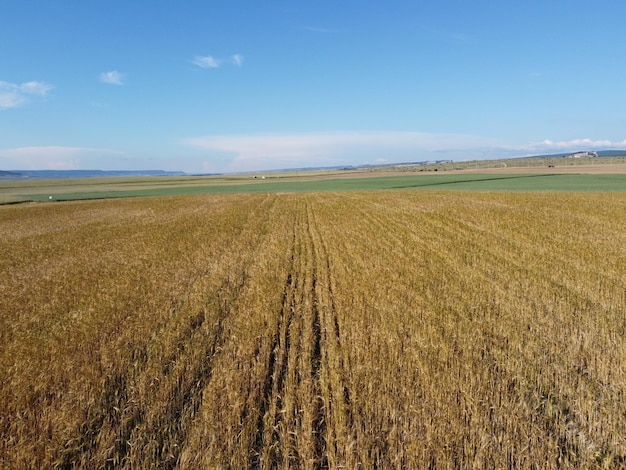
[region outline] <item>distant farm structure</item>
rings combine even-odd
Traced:
[[[594,157],[598,157],[598,153],[594,151],[580,151],[566,156],[566,158],[581,158]]]

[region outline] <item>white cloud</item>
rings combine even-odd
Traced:
[[[240,67],[242,66],[244,58],[243,56],[239,54],[234,54],[236,55],[231,56],[232,63],[237,66]]]
[[[508,147],[512,150],[518,150],[533,155],[552,152],[557,153],[581,150],[626,149],[626,139],[619,141],[612,141],[607,139],[601,140],[595,140],[586,138],[558,141],[546,140],[538,142],[532,142],[526,145]]]
[[[305,134],[266,134],[209,136],[184,139],[180,143],[207,151],[215,159],[224,160],[222,171],[247,171],[314,166],[348,165],[375,162],[381,159],[392,162],[407,161],[417,161],[431,158],[435,153],[441,158],[452,158],[449,154],[455,154],[458,158],[467,149],[477,149],[494,144],[493,140],[464,135],[382,131],[380,132],[344,132]]]
[[[26,94],[33,95],[42,96],[46,96],[49,91],[53,88],[53,86],[44,82],[32,81],[20,85],[21,91]]]
[[[218,68],[220,64],[214,57],[210,56],[197,56],[193,59],[192,63],[204,69],[214,68]]]
[[[598,150],[614,148],[626,148],[626,140],[620,141],[581,139],[558,141],[547,140],[520,145],[509,145],[494,139],[468,135],[389,131],[345,132],[279,134],[216,135],[182,139],[181,144],[203,150],[206,167],[215,171],[234,172],[306,167],[353,165],[385,162],[389,163],[449,159],[458,161],[517,157],[582,150]]]
[[[29,101],[31,97],[45,97],[54,87],[46,82],[32,81],[20,84],[11,83],[4,81],[0,81],[0,109],[5,109],[14,108],[22,105]]]
[[[229,62],[212,56],[195,56],[192,63],[203,69],[219,68],[224,62],[229,63],[240,68],[243,64],[244,58],[241,54],[235,54],[230,57]]]
[[[99,78],[102,83],[110,84],[115,85],[123,85],[123,82],[125,75],[117,71],[111,71],[105,72],[100,74]]]
[[[91,161],[101,159],[104,161],[114,156],[123,156],[122,152],[106,149],[78,147],[48,146],[39,146],[37,147],[23,147],[8,149],[0,149],[0,168],[7,170],[29,170],[52,169],[61,170],[84,168],[80,164],[86,159]]]

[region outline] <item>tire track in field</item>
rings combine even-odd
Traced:
[[[173,421],[177,424],[173,432],[166,428],[166,436],[163,448],[170,450],[161,454],[163,468],[173,468],[180,464],[180,455],[185,445],[192,421],[202,406],[204,391],[213,374],[214,361],[227,340],[224,334],[227,322],[237,311],[233,309],[238,299],[246,289],[250,268],[262,246],[269,231],[269,222],[276,207],[276,198],[266,197],[260,205],[259,210],[252,213],[250,221],[243,227],[238,237],[244,239],[248,231],[252,231],[254,238],[253,249],[241,256],[241,261],[234,274],[226,277],[212,299],[216,304],[217,316],[217,324],[212,328],[208,347],[200,348],[200,354],[196,354],[191,358],[193,362],[191,368],[193,372],[191,381],[182,382],[188,387],[177,387],[174,396],[178,398],[179,406],[169,407],[168,419],[164,419],[165,423]],[[191,317],[193,332],[187,336],[189,342],[193,341],[193,335],[204,322],[194,322],[195,317]],[[259,220],[262,220],[259,231],[253,230]],[[187,369],[182,371],[184,381],[189,376]],[[195,353],[197,342],[188,345]],[[236,240],[232,246],[239,246]]]
[[[432,258],[439,259],[439,255],[433,248],[428,226],[421,227],[416,231],[412,222],[418,220],[412,212],[408,225],[406,218],[395,214],[387,207],[370,198],[357,195],[346,195],[350,207],[350,211],[354,211],[354,222],[358,228],[348,231],[350,238],[346,237],[339,245],[333,244],[333,249],[338,250],[340,259],[355,256],[363,266],[373,263],[375,269],[396,269],[387,273],[389,283],[398,280],[403,283],[401,267],[385,263],[380,266],[376,258],[381,256],[388,259],[403,259],[409,257],[415,265],[426,271],[432,263]],[[368,418],[358,405],[360,401],[360,389],[355,389],[357,404],[347,407],[353,411],[352,419],[356,421],[356,431],[353,430],[354,454],[346,456],[361,465],[367,462],[373,466],[373,454],[378,462],[389,462],[395,459],[398,448],[394,443],[395,437],[390,429],[382,429],[378,435],[371,435],[368,426]],[[414,305],[427,306],[428,297],[420,296],[413,300]],[[374,239],[376,244],[372,245],[372,233],[385,234]],[[359,249],[362,245],[371,248],[366,251]],[[422,382],[420,378],[415,384],[419,388]],[[351,244],[359,247],[353,251]]]
[[[159,462],[160,468],[173,468],[177,466],[192,421],[202,405],[203,390],[212,378],[214,360],[227,339],[224,335],[226,325],[233,313],[233,306],[247,286],[249,266],[263,243],[264,235],[267,231],[267,221],[256,236],[254,249],[243,257],[233,273],[228,273],[208,300],[206,311],[190,317],[188,324],[177,341],[178,346],[164,367],[161,379],[156,381],[155,395],[168,397],[163,408],[159,410],[153,408],[151,413],[139,411],[139,421],[126,425],[129,435],[122,450],[111,456],[110,461],[124,462],[132,444],[137,455],[129,455],[131,462],[147,460]],[[237,247],[237,240],[244,237],[247,229],[255,225],[251,219],[242,229],[233,245]],[[261,206],[265,206],[270,202],[270,207],[260,212],[265,213],[271,209],[272,203],[266,199]],[[152,435],[148,437],[142,429],[152,430]],[[145,445],[145,439],[150,440],[149,445]],[[209,320],[212,324],[205,328]]]
[[[308,232],[313,245],[315,282],[313,294],[315,303],[316,320],[319,325],[319,332],[315,340],[319,342],[320,363],[319,368],[319,388],[325,407],[320,415],[324,421],[324,427],[318,431],[324,435],[324,449],[325,455],[322,460],[323,466],[345,467],[353,456],[347,455],[348,450],[356,439],[353,428],[353,416],[351,394],[341,341],[341,329],[334,297],[331,260],[326,243],[319,229],[319,224],[313,206],[308,206]],[[354,445],[352,450],[356,452]]]
[[[106,468],[132,465],[133,461],[158,461],[161,468],[174,468],[177,464],[191,422],[202,404],[203,390],[213,374],[213,362],[225,341],[223,333],[234,303],[246,286],[249,267],[261,245],[268,230],[268,217],[260,224],[261,230],[254,230],[260,219],[274,208],[275,199],[265,198],[257,215],[253,213],[232,242],[232,247],[252,229],[255,234],[254,249],[243,256],[234,271],[227,273],[208,300],[207,308],[172,326],[178,330],[175,350],[160,367],[158,375],[153,375],[145,362],[137,380],[126,376],[125,371],[113,372],[104,378],[100,409],[87,426],[80,429],[81,445],[75,447],[78,451],[65,451],[60,466],[66,469],[80,464],[102,462]],[[140,388],[150,389],[152,397],[160,398],[167,397],[166,401],[154,405],[137,395]],[[211,273],[192,280],[189,289],[190,294],[195,285]],[[185,309],[186,299],[176,309],[181,311]],[[173,311],[171,320],[175,323],[179,316]],[[213,324],[205,328],[209,319]],[[207,335],[201,335],[201,330],[206,330]],[[207,318],[207,312],[216,314]]]
[[[322,330],[322,324],[323,320],[320,311],[320,299],[318,295],[318,271],[317,248],[314,233],[314,219],[310,205],[308,203],[305,208],[306,212],[306,239],[310,244],[311,266],[311,286],[310,295],[312,300],[311,304],[312,308],[311,323],[313,335],[313,344],[311,360],[311,377],[313,381],[313,426],[314,460],[319,468],[328,468],[327,443],[327,413],[331,403],[326,398],[322,385],[323,354],[327,353],[326,349],[322,350],[325,345],[324,337],[326,336]]]
[[[295,310],[295,252],[296,234],[294,228],[293,240],[291,250],[290,267],[283,288],[283,293],[281,309],[278,316],[277,325],[273,338],[263,386],[263,394],[257,418],[257,430],[253,445],[250,464],[252,468],[263,468],[263,454],[264,448],[271,441],[277,442],[280,438],[277,434],[277,420],[280,416],[277,412],[280,408],[284,382],[290,346],[290,329]],[[274,424],[268,431],[265,424],[267,416],[271,417],[269,421]],[[270,457],[277,459],[275,453]]]
[[[250,454],[250,467],[255,468],[279,467],[292,468],[329,468],[329,450],[334,454],[334,433],[327,429],[331,425],[330,412],[334,395],[340,394],[343,401],[345,394],[344,388],[332,393],[328,385],[329,352],[327,346],[331,340],[338,341],[339,325],[336,315],[329,313],[328,305],[329,279],[326,273],[329,264],[320,245],[320,238],[315,226],[315,221],[309,201],[304,200],[297,206],[290,265],[283,287],[282,303],[273,335],[271,352],[268,361],[257,422],[256,436]],[[333,437],[332,443],[329,447],[329,436]]]
[[[250,465],[254,468],[282,467],[295,468],[309,466],[311,462],[319,462],[323,453],[320,444],[321,429],[325,421],[320,416],[321,404],[319,398],[319,376],[321,343],[319,320],[313,295],[315,283],[313,260],[313,246],[307,230],[308,221],[305,203],[300,203],[296,209],[292,247],[291,265],[283,287],[283,298],[275,329],[263,387],[263,395],[257,419],[257,430],[252,450]]]

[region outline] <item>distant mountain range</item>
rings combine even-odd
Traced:
[[[180,171],[149,170],[117,171],[95,170],[27,170],[5,171],[0,171],[0,178],[5,179],[9,179],[36,178],[40,179],[63,178],[82,178],[99,177],[132,176],[179,176],[187,174]]]

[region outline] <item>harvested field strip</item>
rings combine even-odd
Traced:
[[[0,461],[4,468],[136,467],[181,468],[341,468],[506,467],[571,468],[618,467],[626,464],[624,397],[626,393],[626,196],[618,194],[531,194],[384,191],[363,193],[203,196],[0,207],[0,408]]]

